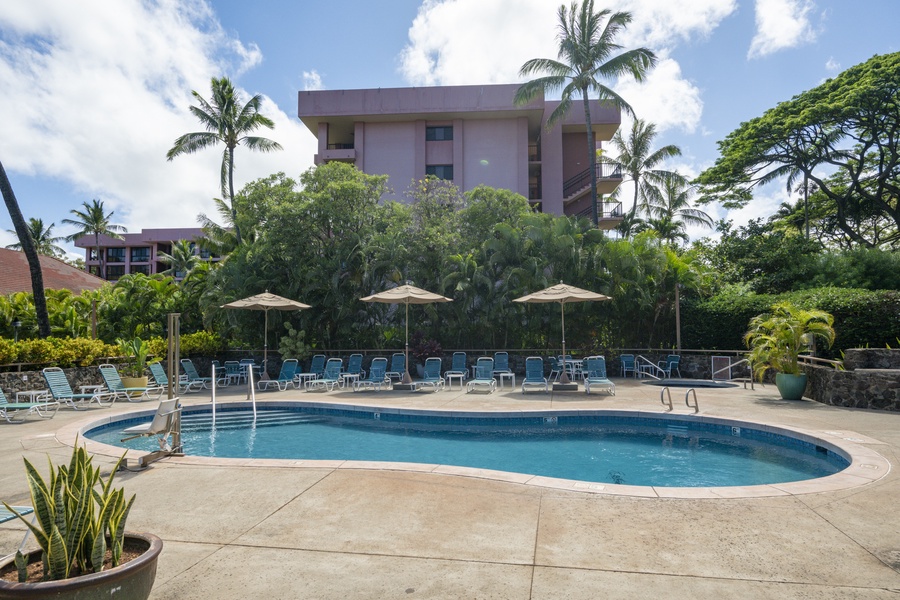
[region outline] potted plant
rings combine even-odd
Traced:
[[[787,302],[772,305],[772,311],[755,317],[751,320],[748,331],[743,338],[750,351],[748,358],[754,373],[761,381],[767,370],[771,368],[777,372],[775,381],[783,399],[801,400],[806,387],[807,375],[801,370],[798,358],[800,353],[806,351],[813,340],[817,338],[823,341],[830,347],[834,340],[833,316],[821,310],[803,310]]]
[[[120,353],[128,360],[122,367],[122,382],[124,387],[129,388],[146,388],[148,384],[148,378],[146,374],[147,361],[150,348],[149,342],[136,336],[133,340],[117,339]]]
[[[45,597],[74,599],[105,598],[144,599],[148,598],[155,577],[158,557],[162,549],[162,539],[150,534],[125,533],[125,522],[134,500],[134,495],[126,501],[124,488],[112,488],[114,475],[125,456],[120,458],[105,481],[85,449],[76,445],[68,465],[55,466],[50,462],[50,477],[46,481],[28,460],[24,460],[35,516],[34,521],[19,514],[4,502],[7,509],[15,512],[28,527],[41,548],[25,555],[20,551],[7,563],[0,565],[0,599]]]
[[[424,374],[424,364],[426,359],[430,357],[442,357],[442,347],[436,340],[426,339],[424,335],[421,331],[417,331],[413,335],[410,341],[410,347],[411,361],[415,365],[417,376],[421,378]]]

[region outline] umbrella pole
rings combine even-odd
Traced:
[[[408,316],[409,302],[404,303],[406,307],[405,330],[405,369],[403,377],[401,383],[406,384],[411,384],[412,380],[409,371],[408,340],[409,342],[408,325]]]
[[[561,313],[562,335],[562,372],[560,376],[559,383],[566,384],[570,383],[567,372],[566,363],[565,336],[565,330],[564,309],[565,303],[561,301]]]
[[[264,342],[264,355],[262,371],[260,376],[260,380],[268,380],[267,371],[267,344],[268,322],[268,309],[264,309],[265,317]]]

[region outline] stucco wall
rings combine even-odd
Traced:
[[[369,173],[385,174],[389,176],[388,185],[394,190],[394,194],[386,195],[385,198],[400,201],[406,201],[405,193],[414,179],[424,177],[424,173],[415,174],[416,154],[416,124],[412,122],[402,123],[365,123],[365,170]]]

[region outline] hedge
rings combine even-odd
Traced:
[[[804,309],[816,308],[832,314],[835,319],[836,340],[831,350],[819,348],[817,354],[824,357],[839,357],[841,351],[848,348],[897,346],[900,342],[900,292],[889,290],[871,290],[824,287],[773,295],[749,293],[724,293],[709,299],[686,301],[682,307],[682,331],[683,347],[695,349],[744,349],[742,338],[752,317],[768,311],[775,302],[788,301]]]

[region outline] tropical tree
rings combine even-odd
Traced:
[[[111,222],[114,211],[106,213],[103,201],[95,199],[90,203],[83,202],[83,210],[74,209],[69,212],[78,219],[63,219],[61,223],[77,227],[78,231],[66,237],[66,241],[73,241],[83,236],[90,235],[94,236],[94,248],[95,254],[100,262],[100,269],[99,276],[105,278],[105,259],[100,250],[100,236],[103,235],[115,239],[122,239],[118,232],[127,232],[125,227]]]
[[[39,255],[23,216],[10,182],[1,161],[0,164],[0,190],[28,263],[30,271],[39,335],[42,339],[51,336],[51,330],[46,301]]]
[[[34,218],[30,218],[28,222],[28,227],[37,251],[40,254],[53,257],[60,257],[65,255],[65,250],[56,244],[64,239],[63,237],[57,237],[53,236],[52,231],[55,225],[53,222],[45,228],[42,219]],[[21,250],[22,246],[21,242],[6,246],[8,249]],[[7,230],[8,232],[18,236],[15,230]]]
[[[616,158],[603,158],[604,162],[620,168],[623,173],[634,185],[633,204],[626,218],[626,222],[633,223],[637,215],[639,205],[646,204],[650,186],[660,186],[669,178],[684,184],[688,181],[677,172],[658,168],[666,159],[681,155],[680,147],[670,144],[653,151],[653,141],[657,134],[654,123],[648,123],[641,119],[635,119],[627,136],[623,136],[621,128],[614,135],[611,142],[617,154]]]
[[[686,227],[690,225],[712,227],[713,219],[703,211],[692,207],[689,201],[696,188],[687,185],[677,178],[669,178],[664,180],[660,187],[648,186],[646,190],[646,210],[649,216],[645,227],[657,231],[663,240],[673,244],[679,240],[688,241]]]
[[[268,152],[282,149],[278,143],[266,138],[248,135],[262,126],[274,130],[274,122],[259,112],[262,99],[261,94],[254,95],[244,106],[239,106],[239,99],[231,81],[226,77],[211,80],[212,101],[208,101],[195,91],[191,91],[199,106],[190,106],[191,113],[205,126],[207,131],[188,133],[177,138],[166,156],[169,161],[182,154],[190,154],[218,144],[224,144],[225,148],[221,164],[220,185],[223,196],[227,197],[231,205],[231,211],[237,245],[242,243],[241,232],[234,200],[234,151],[237,146],[242,144],[252,150]]]
[[[187,279],[193,269],[201,260],[194,250],[194,243],[187,240],[178,240],[173,244],[171,253],[159,252],[156,259],[170,266],[162,274]]]
[[[642,82],[646,73],[656,62],[656,55],[644,47],[616,54],[622,47],[613,40],[633,20],[629,12],[611,12],[608,8],[595,13],[593,0],[584,0],[580,6],[574,1],[568,9],[563,5],[558,9],[559,41],[558,60],[542,58],[528,60],[520,69],[519,76],[526,77],[541,73],[547,74],[527,82],[518,88],[515,97],[516,104],[526,104],[539,94],[561,89],[561,102],[548,118],[547,126],[551,127],[562,119],[570,109],[574,98],[579,95],[583,102],[587,136],[587,150],[591,173],[591,194],[592,220],[596,228],[598,223],[597,198],[596,147],[590,114],[589,97],[591,92],[596,93],[600,101],[617,107],[633,115],[632,107],[603,81],[629,75]]]
[[[834,225],[853,244],[867,246],[890,246],[900,243],[900,138],[900,58],[899,52],[874,57],[805,92],[768,110],[761,116],[743,123],[719,143],[720,156],[712,167],[701,173],[697,181],[704,186],[701,201],[720,200],[726,208],[740,208],[751,202],[756,187],[785,177],[789,189],[797,181],[804,178],[818,186],[818,193],[830,202]]]

